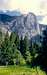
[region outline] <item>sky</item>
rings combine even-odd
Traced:
[[[43,22],[43,23],[47,24],[47,0],[0,0],[0,10],[6,10],[4,9],[11,10],[18,10],[22,12],[23,13],[33,12],[34,13],[37,15],[41,15],[44,16],[44,17],[41,23]]]

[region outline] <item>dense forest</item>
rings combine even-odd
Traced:
[[[47,69],[47,27],[46,29],[42,31],[42,35],[40,37],[40,43],[38,43],[32,42],[32,39],[29,40],[27,36],[26,35],[23,39],[22,35],[20,39],[18,35],[18,34],[14,32],[11,33],[9,37],[9,35],[8,30],[5,35],[3,34],[1,30],[0,31],[0,65],[30,65],[32,67],[37,66],[41,66],[39,67],[44,68],[45,72]]]

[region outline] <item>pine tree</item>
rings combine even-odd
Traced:
[[[27,37],[28,36],[25,36],[24,41],[24,57],[28,65],[29,64],[31,63],[31,54],[29,48],[29,41]]]
[[[20,44],[20,51],[24,57],[24,41],[21,35]]]
[[[16,34],[15,42],[14,42],[18,50],[20,49],[20,41],[19,36],[20,35]]]
[[[0,28],[0,46],[1,48],[2,39],[3,41],[2,36],[2,32]]]
[[[1,45],[1,50],[0,59],[1,63],[5,65],[8,60],[8,56],[9,58],[7,51],[8,53],[8,47],[9,49],[8,45],[9,47],[9,38],[8,31],[5,36],[4,40]]]
[[[37,59],[36,59],[38,64],[42,66],[44,69],[44,67],[47,68],[47,28],[43,30],[42,33],[40,41],[41,39],[41,46],[39,50],[38,51],[38,55]]]
[[[41,55],[41,61],[43,64],[43,65],[47,67],[47,27],[44,31],[43,29],[42,41],[42,45],[41,54],[40,57]]]

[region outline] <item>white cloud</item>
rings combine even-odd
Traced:
[[[3,10],[1,9],[6,9],[10,7],[8,5],[9,1],[7,0],[0,0],[0,9]]]
[[[47,14],[47,0],[0,0],[0,9],[12,9],[10,10],[18,9],[23,12],[26,12],[31,11],[35,13],[35,14],[39,14],[43,15]]]
[[[28,13],[30,10],[30,12],[34,12],[36,15],[40,15],[47,16],[47,0],[0,0],[0,9],[6,9],[13,10],[17,10],[15,9],[19,10],[24,13]],[[45,19],[47,19],[46,17]],[[44,23],[44,20],[43,21]],[[45,20],[45,22],[46,22],[46,21]]]

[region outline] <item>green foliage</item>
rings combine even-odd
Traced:
[[[21,51],[16,50],[15,59],[16,57],[16,64],[24,65],[25,63],[25,61],[23,57],[20,52]]]
[[[26,35],[23,41],[24,48],[23,46],[24,54],[24,55],[25,60],[27,58],[26,55],[29,51],[29,41],[27,37]]]
[[[5,67],[0,67],[0,75],[47,75],[47,74],[38,67],[37,66],[37,70],[36,72],[36,67],[32,68],[31,68],[27,66],[23,66],[19,65],[21,66],[6,66],[8,67],[4,66]]]
[[[25,64],[25,60],[19,50],[19,42],[20,44],[19,36],[15,33],[12,32],[10,36],[9,36],[8,32],[5,34],[4,41],[3,40],[0,48],[0,61],[1,63],[0,64],[3,65],[8,65],[19,64],[23,65],[21,64]]]
[[[31,39],[30,41],[26,35],[23,40],[22,36],[21,39],[20,39],[18,35],[19,34],[17,34],[14,32],[13,31],[9,37],[9,35],[8,30],[4,36],[4,38],[2,38],[3,36],[1,30],[0,31],[0,65],[30,65],[32,68],[32,64],[33,66],[41,65],[42,67],[42,65],[47,67],[47,57],[46,59],[47,55],[47,30],[43,31],[42,39],[43,39],[41,43],[41,45],[36,43],[33,43]],[[41,63],[41,64],[40,65],[40,63]],[[36,65],[36,64],[37,64],[38,65]],[[36,68],[36,70],[37,70],[37,69]]]
[[[19,48],[20,50],[20,40],[18,34],[16,34],[15,42],[14,42],[18,50]]]
[[[26,61],[27,64],[31,63],[31,55],[29,49],[29,41],[27,37],[26,35],[24,39],[21,37],[20,44],[20,50],[23,56]]]
[[[9,37],[9,35],[8,30],[4,36],[4,38],[2,38],[2,33],[0,30],[0,65],[15,65],[13,64],[19,65],[23,65],[27,64],[32,66],[33,63],[33,66],[37,64],[41,62],[42,63],[42,61],[44,65],[47,65],[47,58],[46,60],[47,54],[47,31],[44,32],[42,38],[43,39],[41,47],[40,46],[39,44],[34,43],[33,44],[31,39],[30,41],[26,35],[23,40],[22,36],[21,39],[19,38],[18,34],[17,34],[14,32],[13,31]],[[44,36],[44,37],[43,38],[43,36]],[[44,53],[45,53],[45,54],[44,55]],[[40,61],[40,62],[39,62],[39,61]]]
[[[41,48],[39,52],[38,51],[39,56],[40,64],[46,68],[47,70],[47,28],[45,29],[44,29],[42,33],[42,36],[41,41],[42,39],[41,44]]]
[[[14,32],[12,32],[10,36],[10,41],[12,45],[15,41],[16,35],[16,33]]]
[[[20,51],[24,57],[24,41],[22,37],[21,36],[20,43]]]
[[[29,51],[26,51],[25,55],[27,64],[31,64],[31,55]]]
[[[0,51],[0,61],[1,63],[0,64],[5,65],[10,65],[17,64],[18,66],[18,64],[22,65],[27,64],[31,64],[31,62],[34,58],[33,57],[35,56],[37,47],[36,44],[33,44],[33,46],[31,41],[31,45],[29,49],[29,46],[30,44],[28,39],[26,35],[23,40],[22,36],[20,40],[18,35],[19,34],[17,34],[14,32],[13,31],[9,37],[8,31],[7,31],[3,40],[1,44]],[[1,33],[0,31],[1,35],[3,34]]]
[[[2,33],[0,28],[0,46],[1,48],[2,38]]]
[[[32,43],[32,47],[31,54],[33,57],[37,57],[35,56],[39,53],[37,53],[39,49],[39,48],[38,44],[34,43]]]

